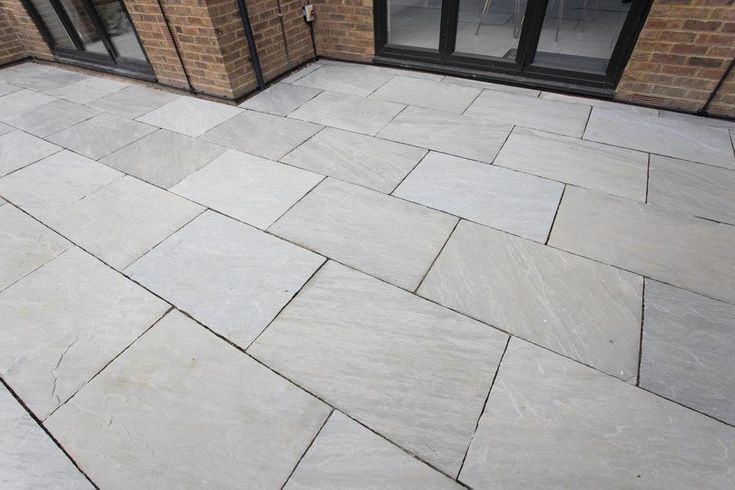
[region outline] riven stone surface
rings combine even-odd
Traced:
[[[481,89],[460,85],[450,84],[438,81],[418,79],[409,77],[397,76],[382,86],[369,96],[378,99],[435,110],[440,110],[460,114],[465,111],[480,93]]]
[[[61,69],[57,69],[47,65],[43,65],[32,63],[27,63],[1,70],[0,78],[17,86],[40,92],[53,90],[75,82],[87,79],[87,77],[81,74]]]
[[[116,92],[129,86],[128,83],[97,77],[86,77],[81,80],[63,86],[47,92],[53,96],[73,102],[84,104],[91,102],[112,93]]]
[[[344,94],[365,97],[393,78],[394,74],[381,72],[380,70],[371,70],[359,65],[340,64],[321,67],[292,82],[296,85],[307,86]]]
[[[40,137],[45,137],[59,131],[97,115],[100,111],[96,109],[83,105],[63,100],[58,100],[37,107],[11,118],[6,119],[7,123],[34,135]]]
[[[30,90],[23,89],[0,97],[0,120],[4,121],[17,116],[34,108],[58,100],[48,95]]]
[[[571,103],[584,104],[607,109],[632,112],[649,115],[656,118],[659,114],[659,110],[654,108],[646,107],[609,100],[605,100],[591,97],[575,96],[544,91],[539,95],[543,99],[554,100]]]
[[[242,112],[242,110],[236,107],[191,97],[180,97],[160,107],[137,118],[136,120],[186,135],[196,137]]]
[[[285,116],[293,111],[320,93],[322,91],[315,88],[284,83],[277,83],[266,90],[258,94],[239,105],[242,108],[278,115]]]
[[[105,96],[91,102],[90,105],[96,108],[125,117],[133,119],[156,109],[167,103],[174,101],[179,97],[175,95],[164,91],[133,85],[121,90]]]
[[[44,140],[22,131],[12,131],[0,136],[0,177],[10,173],[61,150],[61,148]]]
[[[6,82],[0,81],[0,96],[2,96],[21,90],[21,86],[16,86]]]
[[[540,90],[531,89],[513,85],[509,85],[478,80],[451,76],[444,76],[441,80],[445,83],[449,83],[457,85],[462,85],[479,88],[526,95],[532,97],[536,97],[540,94]]]

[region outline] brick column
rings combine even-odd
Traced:
[[[370,62],[374,54],[374,37],[373,0],[314,0],[316,14],[315,29],[318,54],[325,57],[366,62]]]
[[[27,54],[18,37],[16,31],[4,11],[0,9],[0,66],[25,57]]]
[[[31,18],[19,0],[0,0],[0,11],[10,23],[14,26],[18,41],[21,43],[26,53],[37,58],[49,60],[53,59],[52,55],[40,32]]]
[[[735,69],[729,73],[729,74],[725,81],[721,86],[709,106],[707,112],[712,115],[723,116],[733,118],[735,118]]]

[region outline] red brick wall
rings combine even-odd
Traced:
[[[26,56],[26,52],[17,35],[15,28],[4,11],[0,9],[0,65],[8,63],[22,58]]]
[[[19,0],[0,0],[0,10],[8,21],[15,27],[17,38],[24,48],[27,53],[37,58],[49,60],[52,58],[49,48],[36,26]]]
[[[367,62],[371,61],[374,54],[373,0],[313,0],[316,16],[314,27],[316,36],[317,50],[319,55],[332,58]]]
[[[716,94],[709,106],[707,112],[712,115],[723,116],[735,118],[735,69],[730,72],[730,73]]]

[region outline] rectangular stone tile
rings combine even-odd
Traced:
[[[287,115],[320,93],[321,90],[309,87],[295,85],[284,83],[277,83],[266,90],[252,97],[238,106],[242,108],[283,116]]]
[[[418,294],[451,308],[625,380],[635,377],[638,369],[642,291],[643,279],[639,276],[462,220],[419,289]]]
[[[551,235],[549,245],[645,275],[645,276],[735,304],[735,239],[735,228],[729,225],[716,224],[692,217],[670,213],[648,205],[571,187],[565,192]]]
[[[284,488],[290,490],[302,489],[385,488],[389,487],[433,489],[457,489],[462,488],[456,483],[355,422],[340,412],[334,411],[320,432]]]
[[[735,424],[735,372],[732,368],[732,361],[735,357],[735,306],[714,300],[652,280],[646,280],[640,386],[689,407],[731,424]]]
[[[430,80],[426,80],[397,76],[383,85],[369,97],[373,98],[431,109],[439,110],[461,114],[475,99],[480,93],[481,89]]]
[[[512,338],[458,480],[474,488],[572,488],[580,486],[596,488],[726,488],[730,486],[735,465],[735,429],[545,350],[517,339]]]
[[[119,172],[96,162],[71,152],[64,150],[0,179],[0,194],[27,212],[40,219],[44,218],[86,196],[123,175]]]
[[[54,442],[16,400],[6,388],[0,384],[0,452],[3,456],[0,460],[0,485],[6,489],[60,488],[69,489],[92,489],[94,488]]]
[[[247,347],[324,261],[322,257],[231,219],[209,211],[195,219],[126,269],[129,276],[168,300],[219,334],[242,347]]]
[[[446,240],[457,221],[455,217],[357,186],[328,178],[300,201],[269,229],[272,233],[403,288],[412,290],[416,288]]]
[[[248,350],[262,362],[399,445],[451,475],[457,474],[508,337],[496,330],[433,304],[378,280],[333,262],[328,262]]]
[[[4,96],[0,97],[0,120],[4,121],[8,119],[13,118],[25,112],[45,104],[55,101],[57,99],[42,93],[24,89],[24,90],[17,91]]]
[[[22,131],[12,131],[8,133],[0,136],[0,177],[21,168],[55,153],[62,149],[55,145]]]
[[[90,77],[47,92],[50,95],[81,104],[86,104],[112,93],[116,92],[130,85],[124,82],[98,77]]]
[[[681,159],[731,168],[735,168],[735,157],[727,129],[699,125],[673,119],[661,118],[594,107],[584,135],[584,139],[650,152]]]
[[[89,107],[64,100],[57,100],[30,110],[14,117],[6,119],[6,122],[18,128],[40,137],[45,137],[74,125],[99,114],[100,110]]]
[[[524,95],[507,93],[491,90],[485,90],[472,104],[465,112],[466,115],[472,115],[491,121],[547,131],[570,136],[581,137],[584,131],[590,111],[590,106],[579,104],[575,104],[546,99],[530,97]]]
[[[328,415],[329,407],[252,360],[180,313],[174,311],[164,318],[109,366],[76,396],[49,418],[45,424],[86,473],[102,488],[117,489],[167,488],[281,488]]]
[[[735,130],[735,122],[731,119],[722,119],[714,117],[710,117],[665,110],[659,110],[659,117],[669,119],[674,119],[684,121],[700,125],[725,128],[731,130]]]
[[[297,201],[322,180],[323,176],[233,150],[229,150],[209,164],[173,187],[171,191],[208,207],[262,229],[271,225]]]
[[[295,166],[364,186],[389,194],[426,153],[426,150],[406,145],[333,128],[325,128],[280,160]]]
[[[193,137],[199,136],[216,126],[241,113],[241,109],[226,104],[209,101],[192,97],[178,97],[178,98],[138,118],[136,120]]]
[[[281,80],[281,82],[286,83],[292,83],[299,79],[316,70],[323,66],[322,64],[318,63],[310,63],[300,68],[298,68],[294,71],[288,76]]]
[[[120,117],[109,113],[102,113],[92,118],[47,137],[48,140],[89,158],[97,160],[157,130],[152,126]]]
[[[10,126],[3,123],[0,123],[0,135],[3,135],[10,132],[15,131],[15,128]]]
[[[4,320],[1,328],[4,340],[0,347],[0,374],[39,419],[43,420],[67,400],[168,310],[167,304],[79,249],[71,248],[22,280],[0,293],[0,315]]]
[[[66,85],[86,79],[86,76],[75,72],[54,68],[50,66],[32,65],[32,68],[17,66],[3,71],[2,79],[17,86],[36,91],[46,91],[53,90]]]
[[[0,205],[0,257],[0,292],[4,289],[61,253],[69,247],[70,243],[50,229],[44,226],[11,205]]]
[[[512,124],[491,122],[480,118],[458,115],[418,108],[408,107],[394,119],[379,133],[378,137],[409,144],[480,161],[492,162],[512,128]]]
[[[474,161],[440,153],[430,152],[398,187],[393,195],[511,233],[540,242],[545,242],[552,224],[564,186],[560,183]]]
[[[701,217],[735,225],[735,171],[655,155],[651,155],[648,190],[648,203],[671,211]]]
[[[201,139],[247,153],[256,155],[273,160],[277,160],[320,130],[321,126],[315,124],[287,119],[279,116],[247,110],[237,116],[206,133]]]
[[[215,158],[224,152],[225,148],[178,133],[165,130],[159,130],[107,156],[100,161],[104,164],[117,169],[163,188],[169,188],[209,163]]]
[[[0,96],[2,96],[21,90],[21,87],[15,86],[5,82],[0,81]]]
[[[446,76],[442,78],[442,82],[459,85],[463,85],[483,89],[494,90],[504,92],[520,94],[536,97],[540,94],[539,90],[532,89],[508,84],[503,84],[450,76]]]
[[[543,99],[554,100],[571,103],[584,104],[607,109],[633,112],[641,114],[646,114],[655,117],[660,113],[658,109],[620,102],[610,100],[606,100],[589,97],[575,96],[544,91],[539,95]]]
[[[201,206],[131,177],[127,176],[117,180],[54,214],[46,219],[49,226],[119,271],[137,259],[204,210]]]
[[[133,119],[156,109],[165,104],[176,100],[178,96],[164,91],[136,85],[131,86],[100,98],[90,103],[93,107],[116,114],[120,116]]]
[[[648,155],[645,153],[524,128],[515,128],[506,142],[495,160],[494,164],[563,182],[639,201],[645,201],[648,165]]]
[[[367,134],[373,136],[394,118],[405,106],[400,104],[329,92],[323,92],[290,114],[289,118],[299,119],[350,131]]]
[[[370,70],[358,65],[342,64],[324,66],[305,75],[292,83],[296,85],[307,86],[319,89],[350,95],[366,97],[395,76],[391,73],[385,73],[378,70]]]

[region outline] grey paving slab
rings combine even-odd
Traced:
[[[512,338],[458,480],[474,488],[576,488],[580,486],[600,488],[726,488],[730,486],[735,465],[735,429],[518,339]]]
[[[642,274],[648,277],[728,302],[735,303],[735,256],[731,253],[735,246],[735,228],[729,225],[718,224],[685,215],[670,213],[648,205],[575,188],[567,187],[548,243],[552,246]]]
[[[325,65],[292,82],[296,85],[307,86],[319,89],[350,95],[365,97],[395,76],[391,73],[386,73],[379,70],[371,70],[359,65],[341,64],[337,65]]]
[[[372,98],[432,109],[445,111],[460,114],[471,104],[480,93],[482,89],[438,81],[418,79],[409,77],[397,76],[383,85],[369,96]]]
[[[317,63],[310,63],[298,69],[280,81],[287,83],[292,83],[297,80],[318,69],[324,65]]]
[[[127,268],[126,272],[134,279],[190,314],[216,332],[242,347],[247,347],[324,261],[322,257],[231,219],[208,211],[165,240],[150,252]]]
[[[5,489],[60,488],[69,489],[92,489],[94,488],[82,474],[4,386],[0,384],[0,452],[3,456],[0,460],[0,486]]]
[[[86,473],[102,488],[116,489],[199,488],[280,488],[329,414],[329,407],[270,371],[175,310],[158,323],[71,400],[44,423]]]
[[[426,150],[411,146],[332,128],[325,128],[280,160],[295,166],[364,186],[389,194],[426,153]]]
[[[74,246],[22,280],[0,293],[0,315],[4,320],[1,328],[5,339],[0,348],[0,371],[4,379],[39,419],[43,420],[66,401],[168,310],[167,304]]]
[[[207,131],[242,112],[239,108],[225,104],[213,102],[192,97],[178,97],[178,98],[138,118],[137,120],[149,124],[194,137],[202,135]]]
[[[129,83],[98,77],[88,77],[70,84],[48,91],[48,94],[66,100],[82,104],[86,104],[105,96],[118,91],[130,85]]]
[[[7,118],[5,122],[39,137],[45,137],[88,119],[98,114],[101,111],[87,106],[63,100],[58,100],[37,107],[11,118]]]
[[[392,75],[408,77],[419,79],[440,81],[443,77],[443,74],[424,72],[412,69],[405,69],[393,67],[372,65],[359,65],[365,69]]]
[[[643,277],[462,220],[418,290],[420,295],[627,381],[636,376],[639,356],[640,325]]]
[[[735,122],[731,119],[721,119],[714,117],[699,116],[697,115],[664,110],[659,110],[659,117],[669,119],[675,119],[685,121],[696,124],[701,125],[726,128],[731,130],[735,129]]]
[[[640,150],[677,158],[729,168],[735,168],[735,158],[727,129],[710,127],[677,120],[606,109],[595,107],[592,112],[584,135],[584,139]]]
[[[337,263],[329,262],[324,266],[249,349],[250,353],[267,365],[412,453],[452,475],[457,474],[508,337],[500,332]]]
[[[584,131],[590,111],[590,106],[547,99],[530,97],[520,94],[509,93],[492,90],[486,90],[471,104],[464,114],[480,117],[487,120],[557,133],[569,136],[581,137]]]
[[[655,117],[659,115],[658,109],[619,102],[588,97],[574,96],[545,91],[540,94],[541,99],[555,100],[565,102],[590,105],[590,106],[616,110],[626,111],[649,115]]]
[[[55,145],[22,131],[12,131],[0,136],[0,176],[10,173],[55,153],[61,150],[60,146]]]
[[[58,100],[46,94],[24,89],[0,97],[0,120],[3,121],[17,116],[36,107]]]
[[[16,130],[15,129],[15,128],[3,123],[0,123],[0,135],[3,135]]]
[[[515,128],[494,161],[495,165],[509,168],[563,182],[643,202],[646,198],[646,192],[648,165],[648,154],[632,150],[606,145],[524,128]]]
[[[306,489],[341,489],[406,488],[457,489],[462,488],[455,482],[416,459],[346,416],[335,410],[300,463],[284,488],[289,490]]]
[[[21,90],[21,87],[16,86],[5,82],[0,81],[0,96],[2,96]]]
[[[393,195],[511,233],[540,242],[545,242],[552,224],[564,186],[560,183],[486,164],[441,153],[430,152],[398,187]]]
[[[265,229],[272,224],[296,202],[323,179],[322,175],[295,168],[251,155],[232,150],[228,150],[209,164],[173,187],[171,191],[261,229]]]
[[[92,159],[99,159],[155,131],[155,127],[107,113],[102,113],[90,119],[48,136],[47,140]]]
[[[58,69],[48,66],[40,67],[40,65],[34,65],[34,68],[26,68],[14,67],[3,71],[2,78],[9,83],[21,87],[37,91],[46,91],[53,90],[88,78],[81,74],[70,71]]]
[[[534,97],[539,96],[540,92],[539,90],[531,89],[512,85],[508,85],[458,77],[446,76],[442,78],[442,82],[459,85],[462,85],[479,88],[526,95]]]
[[[277,160],[320,130],[322,126],[305,122],[292,120],[281,117],[254,111],[246,110],[230,120],[207,132],[201,139],[247,153],[273,160]]]
[[[121,270],[141,256],[204,210],[204,208],[187,200],[131,177],[127,176],[119,179],[52,215],[46,221],[50,226],[75,243],[116,269]]]
[[[0,255],[0,292],[4,289],[61,253],[71,245],[68,241],[11,205],[1,205],[0,210]]]
[[[64,150],[0,179],[0,194],[27,212],[38,218],[43,219],[93,192],[123,175],[119,172],[80,155]]]
[[[463,157],[486,162],[492,162],[513,127],[511,123],[490,122],[481,118],[459,115],[413,107],[408,107],[378,133],[378,137],[409,144]]]
[[[646,283],[640,386],[653,392],[731,424],[735,426],[735,372],[732,368],[732,361],[735,356],[735,306],[648,279]]]
[[[354,185],[327,178],[292,208],[269,229],[272,233],[405,289],[414,290],[438,253],[458,220],[443,213]]]
[[[322,91],[311,87],[295,85],[286,83],[278,83],[273,85],[263,92],[243,102],[239,107],[252,110],[283,116],[287,115],[320,93]]]
[[[346,130],[370,135],[374,135],[394,118],[405,106],[401,104],[330,92],[323,92],[290,114],[289,118],[298,119]]]
[[[136,85],[132,85],[95,100],[89,104],[93,107],[125,117],[133,119],[158,108],[165,104],[176,100],[178,96],[164,91]]]
[[[726,169],[684,161],[656,155],[651,155],[648,190],[648,202],[670,211],[701,217],[735,225],[735,170]]]

